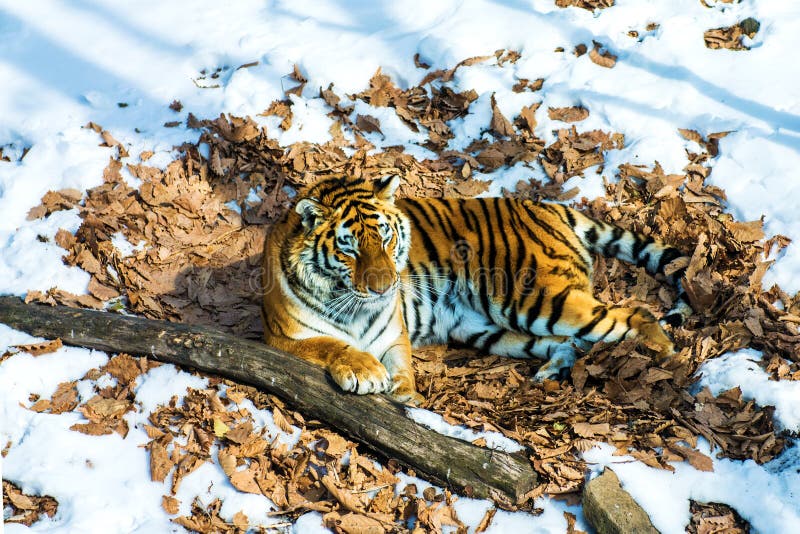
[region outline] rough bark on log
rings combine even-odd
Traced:
[[[252,385],[281,398],[307,417],[317,419],[353,438],[386,458],[393,458],[414,469],[422,478],[469,496],[506,500],[514,503],[536,485],[537,477],[529,462],[523,455],[485,449],[438,433],[418,424],[406,416],[405,407],[381,395],[361,396],[343,392],[322,369],[294,356],[256,342],[239,338],[211,328],[150,320],[137,317],[58,306],[26,305],[18,297],[0,297],[0,323],[36,336],[61,339],[65,344],[107,351],[139,355],[221,376]]]

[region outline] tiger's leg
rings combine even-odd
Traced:
[[[534,378],[538,381],[557,377],[561,374],[562,370],[571,368],[575,360],[575,349],[570,338],[565,336],[537,336],[505,329],[487,320],[482,316],[476,313],[463,318],[455,328],[450,331],[449,336],[452,340],[494,355],[518,358],[528,358],[532,357],[548,360],[540,368]]]
[[[662,357],[674,354],[674,345],[656,319],[647,309],[640,307],[625,307],[606,305],[596,300],[592,294],[582,290],[567,288],[551,298],[549,315],[533,321],[532,333],[569,336],[592,343],[599,341],[615,342],[625,338],[640,337],[658,348]]]
[[[407,335],[401,337],[381,356],[381,362],[389,374],[391,381],[388,392],[393,399],[399,402],[416,405],[420,405],[424,401],[424,397],[417,392],[412,361],[412,354],[410,342]]]

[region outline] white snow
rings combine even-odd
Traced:
[[[665,533],[683,533],[690,517],[688,500],[725,503],[731,506],[752,524],[755,532],[772,533],[791,532],[800,522],[800,478],[796,475],[800,463],[800,452],[796,446],[788,449],[776,459],[761,466],[750,460],[742,461],[713,458],[714,472],[700,472],[686,463],[672,463],[675,472],[651,468],[626,456],[613,456],[615,448],[605,443],[583,453],[584,459],[593,463],[593,476],[599,474],[605,466],[610,466],[619,477],[622,485],[649,514],[655,527]],[[699,451],[710,455],[707,442],[701,439],[698,445]]]
[[[143,250],[146,244],[146,241],[142,240],[135,245],[130,243],[127,239],[120,231],[111,236],[111,240],[113,245],[119,252],[122,257],[130,256],[137,252]]]
[[[522,448],[519,444],[498,432],[490,431],[477,432],[463,425],[451,425],[445,422],[442,416],[433,412],[427,410],[416,408],[406,408],[406,412],[409,417],[415,421],[441,434],[456,438],[463,441],[472,442],[482,437],[486,442],[486,447],[491,449],[500,450],[511,453],[520,451]]]
[[[340,97],[362,91],[379,66],[401,87],[417,83],[428,72],[413,66],[415,52],[435,70],[503,48],[521,51],[520,61],[498,69],[494,60],[459,69],[454,79],[458,89],[475,89],[479,95],[468,115],[451,123],[455,137],[448,148],[460,149],[482,135],[489,123],[491,94],[510,119],[525,105],[539,102],[537,134],[549,142],[564,123],[549,120],[546,108],[580,104],[591,111],[578,130],[597,128],[624,133],[626,148],[608,152],[602,175],[591,170],[567,183],[591,199],[602,192],[602,178],[613,180],[618,163],[661,164],[667,172],[680,172],[686,163],[685,150],[698,148],[678,135],[677,128],[691,128],[703,133],[733,131],[723,140],[709,181],[727,190],[730,212],[744,221],[764,217],[767,234],[782,233],[794,240],[763,279],[766,286],[777,282],[788,292],[800,291],[800,121],[800,73],[793,55],[800,47],[800,3],[777,0],[703,6],[696,0],[661,2],[618,0],[614,7],[594,13],[574,8],[558,9],[552,0],[456,0],[391,2],[387,0],[265,0],[168,2],[95,0],[19,2],[0,0],[0,147],[13,161],[0,163],[0,295],[57,288],[84,294],[90,276],[61,262],[62,250],[52,241],[59,227],[74,232],[80,223],[76,209],[56,213],[45,219],[26,221],[26,214],[48,190],[93,187],[102,183],[102,170],[117,149],[99,146],[100,136],[83,126],[93,120],[126,146],[133,164],[144,149],[155,153],[147,164],[165,166],[175,155],[174,146],[197,139],[198,132],[162,124],[189,116],[250,115],[282,143],[329,140],[330,120],[318,90],[331,84]],[[86,436],[67,430],[78,414],[37,414],[23,408],[32,392],[48,397],[60,381],[78,379],[108,359],[103,353],[65,348],[45,356],[15,355],[0,366],[0,443],[13,442],[7,458],[2,459],[3,476],[21,484],[24,490],[52,494],[61,504],[56,519],[39,522],[31,530],[145,532],[178,530],[159,505],[168,488],[149,480],[145,433],[136,427],[153,407],[205,382],[167,365],[149,372],[137,382],[138,412],[127,414],[131,429],[127,438]],[[715,473],[700,473],[681,463],[673,475],[634,463],[615,464],[619,476],[666,532],[684,531],[689,497],[731,503],[761,532],[776,532],[798,520],[798,450],[794,446],[768,465],[715,459]],[[702,383],[716,392],[739,384],[745,396],[776,407],[776,417],[784,428],[798,430],[797,386],[769,380],[752,362],[759,354],[742,350],[705,364]],[[196,494],[206,503],[217,496],[225,499],[224,515],[243,509],[254,520],[269,507],[265,500],[235,491],[210,463],[185,479],[179,496],[184,514]],[[355,113],[378,117],[383,133],[367,136],[378,147],[402,144],[419,159],[434,156],[414,143],[420,140],[389,111],[356,102]],[[542,498],[543,516],[498,512],[490,531],[564,531],[563,505]],[[708,50],[703,45],[704,30],[730,25],[751,15],[762,23],[749,51]],[[297,83],[287,77],[295,63],[309,80],[302,96],[292,96],[293,126],[282,132],[275,118],[256,116]],[[492,174],[489,195],[529,177],[544,179],[542,169],[520,165]],[[618,57],[615,68],[605,69],[570,53],[578,43],[590,45],[596,39]],[[460,499],[458,513],[474,528],[488,503]],[[516,94],[510,90],[518,78],[546,78],[541,92]],[[292,527],[295,532],[324,531],[319,513],[307,513]],[[30,337],[0,325],[0,347],[32,341]],[[269,414],[247,407],[270,433],[291,441],[297,436],[280,434]],[[620,462],[602,447],[586,454],[599,462]],[[121,237],[114,242],[123,255],[138,248]],[[82,396],[91,395],[92,384],[82,379],[78,386]],[[167,108],[174,99],[184,104],[181,113]],[[133,187],[138,183],[123,166],[122,174]],[[660,24],[654,31],[644,31],[650,21]],[[28,530],[9,525],[10,533]],[[425,415],[432,427],[444,427]],[[638,40],[626,34],[637,29]]]

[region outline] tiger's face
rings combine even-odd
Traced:
[[[408,220],[394,205],[394,194],[399,184],[399,177],[390,177],[373,182],[351,179],[326,180],[316,185],[296,206],[303,228],[303,234],[296,252],[299,259],[299,269],[307,287],[314,288],[329,298],[369,304],[384,303],[396,294],[400,273],[406,266],[410,242],[410,228]]]

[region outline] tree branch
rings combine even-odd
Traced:
[[[282,398],[305,416],[319,420],[365,445],[383,457],[393,458],[414,469],[420,477],[468,496],[505,499],[514,503],[536,485],[537,477],[529,462],[523,455],[485,449],[438,433],[418,424],[406,416],[405,408],[382,395],[361,396],[343,392],[322,369],[294,356],[256,342],[238,338],[211,328],[150,320],[142,318],[59,306],[26,305],[18,297],[0,297],[0,322],[33,335],[51,339],[60,338],[65,344],[107,351],[139,355],[217,375],[251,385]]]

